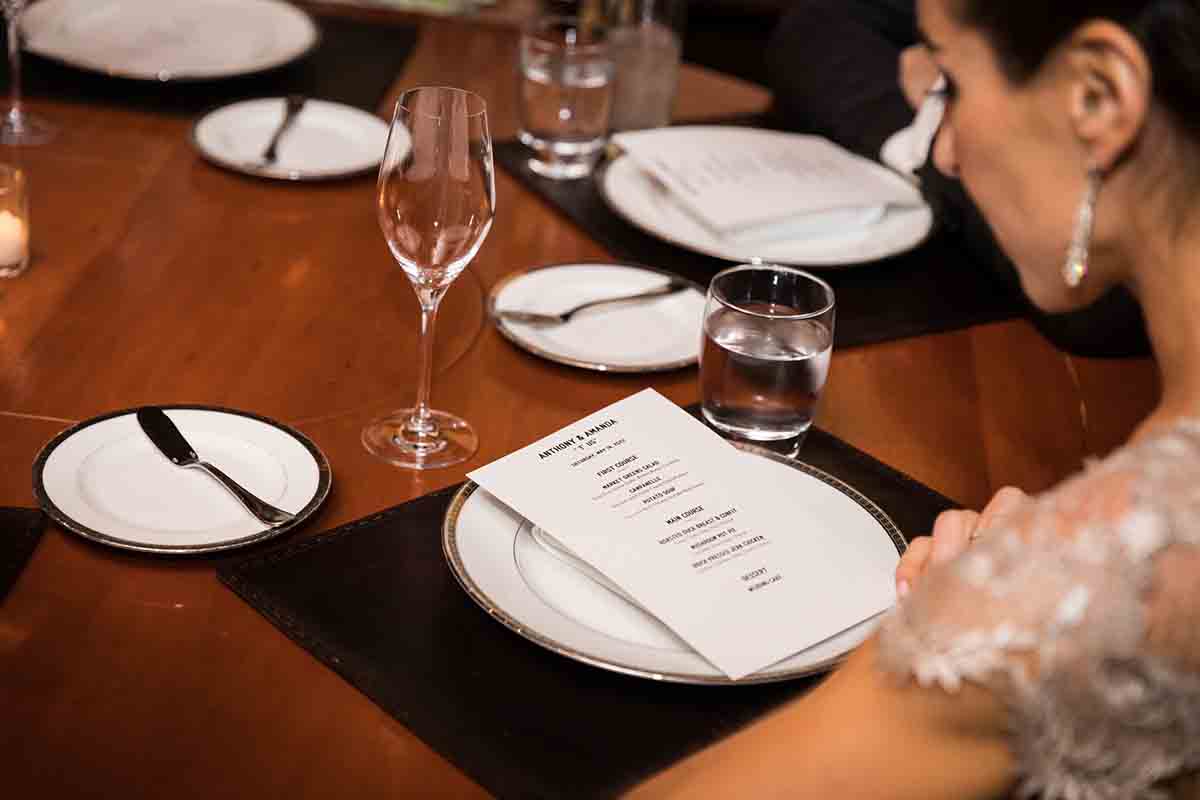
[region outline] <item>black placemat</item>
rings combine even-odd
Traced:
[[[37,546],[45,527],[45,517],[39,509],[1,507],[0,512],[0,603],[1,605]]]
[[[451,487],[329,532],[220,569],[220,578],[264,616],[489,791],[504,798],[608,797],[738,728],[812,687],[814,678],[764,685],[705,687],[665,684],[616,674],[555,655],[509,631],[473,603],[460,588],[444,562],[440,532],[443,516],[457,487]],[[949,500],[824,432],[812,430],[800,457],[839,477],[872,498],[906,532],[927,532],[937,513],[952,505]]]
[[[328,17],[315,17],[322,34],[317,48],[295,63],[259,74],[210,81],[161,83],[115,78],[70,67],[27,52],[23,57],[23,85],[26,96],[131,107],[191,115],[221,104],[247,98],[302,93],[311,97],[345,103],[373,112],[396,78],[417,41],[417,29],[411,25],[361,21]],[[8,86],[8,61],[0,57],[0,86]]]
[[[851,347],[948,330],[1025,315],[1029,305],[1016,287],[1000,279],[992,270],[973,264],[961,245],[950,236],[936,235],[916,250],[891,258],[849,268],[815,270],[833,286],[837,300],[835,347]],[[526,167],[528,152],[518,141],[511,140],[494,143],[494,160],[619,258],[665,269],[706,285],[713,274],[734,263],[684,250],[639,230],[609,209],[593,180],[555,181],[537,176]],[[747,124],[748,118],[738,118],[735,124]]]

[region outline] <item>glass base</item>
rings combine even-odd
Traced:
[[[767,450],[789,458],[796,458],[811,426],[811,422],[800,429],[774,430],[734,424],[721,419],[707,408],[701,407],[702,419],[724,438],[736,442],[740,442]]]
[[[13,264],[0,264],[0,279],[17,277],[21,275],[27,270],[29,263],[29,258],[27,256],[20,261]]]
[[[466,460],[474,454],[478,446],[478,440],[474,431],[466,421],[449,413],[431,410],[427,419],[432,423],[431,430],[424,432],[414,430],[410,425],[413,408],[399,410],[373,421],[363,429],[361,438],[366,450],[376,457],[398,466],[413,469],[432,469],[450,466]]]
[[[11,108],[0,117],[0,145],[33,146],[45,144],[52,140],[57,132],[57,128],[50,123],[25,111]]]
[[[575,180],[590,176],[603,152],[605,141],[604,136],[580,141],[558,140],[540,137],[521,129],[518,133],[518,140],[530,150],[530,156],[525,163],[531,171],[542,177],[554,180]]]

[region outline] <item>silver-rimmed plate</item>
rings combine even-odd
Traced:
[[[256,519],[216,481],[197,470],[177,468],[158,451],[138,425],[133,408],[86,420],[62,432],[43,448],[33,466],[34,491],[43,509],[61,527],[91,540],[122,549],[179,555],[220,551],[255,543],[286,533],[310,518],[327,498],[332,483],[328,460],[308,437],[277,422],[244,412],[208,406],[166,406],[164,410],[200,455],[267,502],[297,515],[291,522],[270,528]]]
[[[849,229],[753,243],[727,241],[708,229],[674,199],[669,190],[646,173],[627,155],[620,155],[597,171],[594,179],[605,202],[618,216],[647,233],[684,249],[736,263],[763,262],[797,266],[832,268],[857,265],[899,254],[915,248],[929,236],[933,222],[932,209],[922,201],[915,187],[903,186],[913,193],[913,205],[888,206],[880,218]],[[897,185],[904,185],[903,179],[896,175]]]
[[[531,524],[471,481],[452,500],[443,525],[443,549],[450,569],[469,596],[501,624],[537,644],[563,656],[609,670],[655,680],[693,684],[737,685],[787,680],[829,669],[871,634],[878,618],[866,621],[755,674],[735,682],[716,669],[656,619],[587,576],[535,540]],[[865,580],[890,582],[906,542],[898,529],[874,503],[846,484],[813,467],[754,448],[744,448],[745,467],[768,485],[778,486],[778,504],[772,511],[801,537],[809,526],[834,526],[840,536],[853,538],[859,553],[857,574],[846,576],[846,587]],[[820,614],[821,608],[797,609],[797,613]]]
[[[77,68],[129,79],[164,82],[212,80],[252,74],[283,66],[307,54],[319,43],[319,29],[309,14],[283,0],[42,0],[31,4],[22,17],[25,46],[29,51]]]
[[[499,311],[522,311],[555,314],[589,301],[626,296],[647,291],[679,278],[663,271],[626,263],[584,263],[551,264],[508,276],[494,286],[488,297],[489,316],[501,334],[524,350],[557,363],[604,372],[643,373],[671,370],[693,365],[698,361],[705,296],[703,287],[695,284],[685,290],[657,298],[601,306],[582,312],[561,326],[516,322],[499,315]]]
[[[193,144],[205,159],[226,169],[258,177],[289,181],[318,181],[359,175],[374,169],[382,159],[389,133],[389,125],[373,114],[344,104],[314,99],[307,101],[278,143],[276,161],[265,163],[261,156],[287,111],[285,97],[271,97],[240,101],[212,110],[197,120],[192,131]],[[406,136],[405,132],[399,129],[395,135]]]

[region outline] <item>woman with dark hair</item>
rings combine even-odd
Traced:
[[[1200,797],[1200,360],[1200,205],[1200,4],[1197,0],[1057,1],[919,0],[920,29],[945,80],[947,111],[933,156],[940,170],[959,177],[1015,264],[1024,290],[1036,305],[1048,311],[1077,308],[1117,285],[1127,286],[1140,300],[1162,374],[1163,400],[1124,447],[1041,496],[1001,493],[982,516],[954,511],[939,517],[932,537],[914,540],[897,573],[898,603],[875,636],[819,687],[788,707],[659,776],[638,790],[648,796],[976,798],[1036,793],[1047,800]]]
[[[955,179],[922,162],[929,135],[926,123],[913,118],[936,77],[936,69],[917,37],[914,0],[795,0],[777,27],[766,54],[768,76],[773,94],[772,115],[776,124],[789,129],[822,135],[860,155],[881,161],[903,172],[916,172],[924,196],[934,210],[938,226],[959,242],[974,263],[996,277],[998,283],[1012,287],[1016,279],[1014,267],[998,248],[987,224]],[[1031,307],[1027,317],[1047,339],[1064,351],[1087,357],[1143,356],[1149,351],[1140,310],[1124,287],[1116,287],[1085,308],[1048,314]]]

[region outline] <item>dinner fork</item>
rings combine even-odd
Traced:
[[[277,147],[283,135],[291,126],[295,119],[308,100],[304,95],[292,94],[285,99],[285,114],[279,126],[274,133],[262,155],[261,160],[263,164],[273,164],[277,159]]]
[[[566,324],[575,315],[587,309],[609,304],[629,302],[669,295],[691,288],[691,284],[685,281],[673,278],[656,288],[633,294],[599,299],[581,303],[560,313],[511,310],[493,310],[496,317],[508,321],[531,324],[556,325]]]

